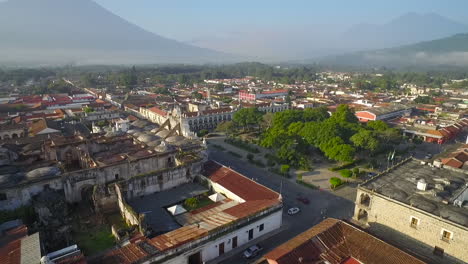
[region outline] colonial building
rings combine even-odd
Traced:
[[[0,130],[0,140],[5,140],[19,138],[25,137],[29,134],[28,133],[27,127],[21,124],[2,124]]]
[[[30,204],[32,197],[48,189],[63,191],[67,202],[77,202],[91,198],[93,187],[119,181],[125,181],[139,175],[157,171],[156,176],[160,178],[158,188],[163,189],[168,188],[181,181],[190,182],[191,178],[186,175],[196,175],[201,169],[202,162],[205,158],[204,153],[204,145],[197,140],[187,139],[180,135],[178,130],[169,131],[163,130],[158,130],[139,132],[135,129],[125,132],[120,131],[110,131],[105,134],[94,134],[90,136],[77,135],[68,137],[59,136],[50,138],[43,143],[15,146],[0,146],[0,210],[11,210],[21,206]],[[184,156],[177,155],[184,152]]]
[[[190,184],[177,186],[166,193],[153,191],[149,189],[133,197],[129,193],[125,185],[116,185],[120,212],[127,222],[138,226],[143,233],[156,236],[144,237],[134,242],[105,254],[98,262],[106,264],[115,263],[127,264],[134,263],[177,263],[200,264],[210,261],[216,262],[228,252],[233,251],[238,251],[241,246],[280,228],[282,221],[282,202],[279,194],[257,183],[230,169],[212,161],[208,161],[196,181]],[[188,212],[184,207],[184,202],[187,198],[196,197],[205,192],[209,192],[212,204]],[[138,182],[133,182],[132,186],[138,186]]]
[[[430,263],[468,263],[468,204],[468,176],[466,171],[443,166],[439,161],[435,165],[425,163],[414,159],[408,159],[367,181],[358,187],[354,219],[376,234],[416,253],[424,260]]]
[[[412,111],[412,108],[401,104],[393,104],[393,105],[378,107],[373,107],[366,110],[356,112],[356,117],[362,122],[381,120],[387,120],[403,116],[410,115]]]
[[[284,89],[280,90],[274,90],[258,92],[254,91],[255,92],[241,91],[239,93],[239,98],[240,100],[253,101],[264,98],[271,98],[284,96],[288,95],[288,90]]]
[[[185,113],[181,115],[181,124],[187,124],[190,130],[196,132],[203,129],[207,129],[208,130],[216,128],[219,123],[232,120],[233,114],[236,112],[230,108],[220,108],[218,109],[213,109],[197,112],[193,112]]]

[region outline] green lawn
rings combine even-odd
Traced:
[[[198,200],[198,205],[195,207],[190,207],[184,206],[188,211],[192,211],[197,209],[202,208],[206,206],[215,203],[207,197],[203,197]]]
[[[110,229],[106,226],[99,226],[101,227],[91,229],[83,230],[80,232],[75,233],[74,238],[79,247],[84,253],[87,256],[91,256],[102,251],[111,247],[115,245],[115,240],[112,234]]]
[[[119,213],[116,213],[111,215],[106,216],[106,219],[110,226],[115,225],[117,229],[123,229],[131,227],[128,225],[127,224]]]

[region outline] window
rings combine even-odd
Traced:
[[[419,219],[414,217],[411,217],[410,226],[413,228],[417,228],[417,227],[419,224]]]
[[[441,239],[446,242],[449,242],[451,240],[452,236],[452,232],[446,230],[442,230],[442,235]]]
[[[232,248],[236,248],[237,246],[238,241],[237,240],[237,236],[236,236],[232,238]]]
[[[262,224],[259,226],[259,230],[260,232],[264,230],[264,224]]]
[[[248,232],[248,239],[249,241],[253,239],[253,229],[250,229]]]
[[[0,201],[5,200],[7,200],[7,197],[5,193],[0,193]]]
[[[435,246],[433,252],[434,255],[438,256],[443,257],[444,253],[444,249],[443,249],[439,247]]]

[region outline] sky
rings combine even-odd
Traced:
[[[233,1],[213,0],[96,0],[99,4],[120,16],[148,30],[173,39],[186,42],[195,42],[199,39],[209,36],[219,38],[246,32],[253,33],[257,30],[268,31],[273,31],[277,28],[301,27],[323,25],[346,29],[351,25],[361,23],[374,23],[381,24],[408,12],[429,13],[433,12],[463,23],[468,24],[468,18],[466,11],[468,7],[468,0],[394,0],[390,1],[382,0],[329,0],[325,1],[315,0],[239,0]]]

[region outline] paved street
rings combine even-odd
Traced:
[[[241,159],[236,158],[226,152],[210,149],[209,154],[210,159],[214,160],[237,171],[250,178],[269,188],[281,193],[284,201],[283,230],[277,234],[259,243],[264,247],[264,253],[283,243],[288,240],[318,223],[325,217],[331,217],[340,219],[345,218],[349,218],[353,215],[354,205],[352,201],[336,196],[330,192],[310,189],[256,167]],[[247,261],[241,257],[242,251],[221,262],[227,264],[249,263],[255,260]],[[292,216],[286,214],[287,208],[298,206],[302,210],[299,214]],[[295,199],[300,196],[310,199],[310,205],[305,205]]]

